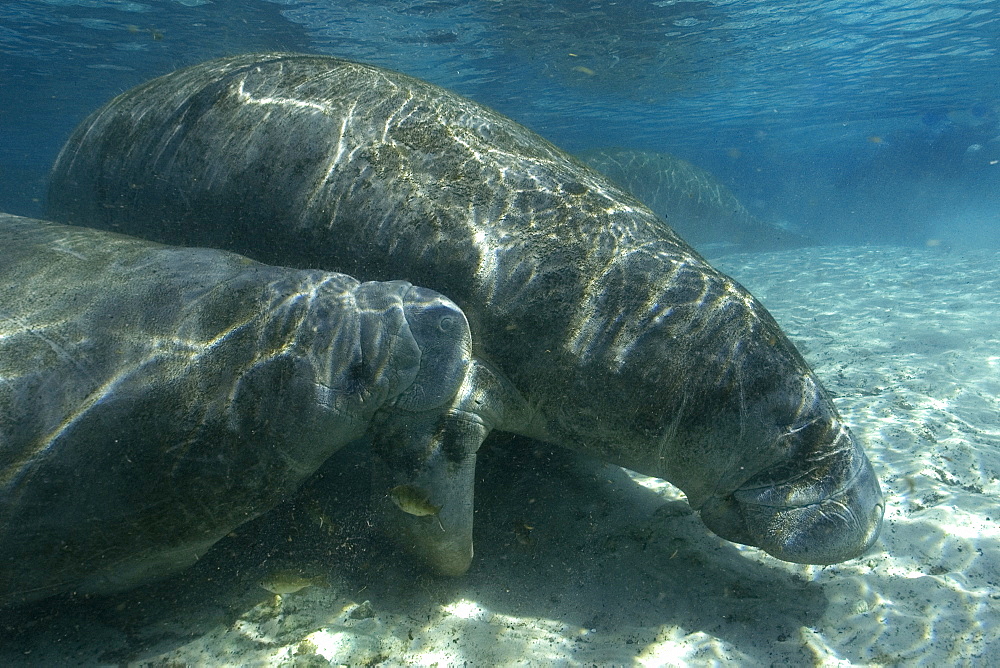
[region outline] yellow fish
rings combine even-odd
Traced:
[[[292,570],[284,570],[271,573],[259,582],[259,586],[268,591],[279,596],[294,593],[311,586],[318,586],[325,587],[329,585],[326,575],[320,575],[312,577],[305,577]]]
[[[437,521],[443,532],[444,528],[438,515],[442,506],[432,504],[427,491],[415,485],[403,484],[392,488],[389,492],[390,498],[399,509],[408,514],[420,517],[433,516]]]

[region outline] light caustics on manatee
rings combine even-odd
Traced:
[[[813,373],[762,305],[733,280],[714,269],[660,217],[617,185],[515,122],[456,94],[396,72],[330,57],[279,53],[234,56],[179,70],[119,96],[84,122],[62,150],[51,180],[50,209],[61,220],[123,231],[170,243],[224,247],[273,264],[320,267],[378,281],[401,276],[449,296],[467,316],[476,351],[452,400],[386,424],[374,442],[379,491],[410,483],[426,489],[446,530],[402,511],[381,492],[388,533],[439,572],[461,573],[471,558],[475,451],[492,428],[560,444],[676,484],[712,531],[786,560],[822,564],[850,559],[870,548],[883,519],[881,491],[870,463]],[[756,485],[761,480],[783,493],[768,505]],[[849,518],[826,512],[825,503],[852,509]]]

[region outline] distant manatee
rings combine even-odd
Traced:
[[[627,190],[667,221],[669,225],[689,243],[703,253],[714,254],[725,252],[775,250],[814,245],[808,237],[754,217],[727,187],[707,171],[670,154],[621,148],[606,148],[581,152],[579,158]]]
[[[459,444],[443,438],[426,451],[440,453],[442,461],[469,461],[465,448],[492,427],[563,445],[677,484],[711,530],[728,539],[756,546],[783,560],[822,564],[854,558],[874,543],[882,520],[883,500],[873,468],[816,377],[761,304],[735,282],[711,267],[648,208],[596,172],[510,119],[441,88],[389,70],[330,57],[277,53],[228,57],[177,71],[122,94],[81,124],[62,151],[52,175],[49,206],[56,217],[175,243],[223,246],[267,262],[332,269],[371,279],[405,278],[448,294],[468,316],[478,358],[492,363],[463,390],[486,418],[465,423],[476,435]],[[446,505],[427,494],[428,507],[442,506],[439,516],[410,514],[389,500],[393,489],[410,482],[395,478],[376,489],[389,517],[398,518],[403,543],[444,573],[461,571],[468,564],[437,553],[435,541],[452,535]]]
[[[461,310],[439,294],[402,282],[362,283],[342,274],[266,266],[220,250],[169,247],[99,231],[0,214],[0,575],[0,605],[22,603],[62,592],[109,593],[165,576],[191,564],[221,537],[287,498],[336,450],[372,431],[420,419],[421,412],[457,414],[462,409],[454,400],[469,370],[471,338]]]

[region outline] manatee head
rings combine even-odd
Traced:
[[[381,529],[401,548],[417,557],[434,572],[456,576],[466,571],[472,560],[473,494],[476,452],[491,428],[479,413],[480,402],[475,401],[478,383],[468,319],[456,304],[436,291],[407,285],[402,297],[402,309],[406,322],[406,335],[419,351],[419,367],[411,383],[375,417],[372,439],[374,501]]]
[[[758,547],[777,558],[796,563],[833,564],[863,555],[877,539],[883,516],[884,502],[875,472],[859,442],[843,422],[830,397],[810,368],[762,305],[729,279],[725,279],[730,303],[720,310],[731,312],[719,320],[719,327],[699,341],[708,351],[702,398],[716,407],[719,432],[703,441],[707,457],[701,480],[712,481],[712,487],[698,486],[695,503],[706,526],[725,539]],[[727,442],[719,437],[737,446],[727,455]]]
[[[848,429],[835,420],[815,422],[800,428],[786,437],[798,442],[791,451],[802,453],[759,473],[731,492],[711,497],[700,508],[701,519],[712,531],[727,540],[759,547],[773,556],[786,561],[813,564],[833,564],[863,555],[877,539],[884,509],[884,503],[875,473],[869,461]]]
[[[462,310],[448,298],[432,290],[411,285],[403,299],[403,309],[409,330],[420,351],[420,369],[413,383],[396,400],[396,407],[413,411],[426,410],[439,407],[456,395],[465,377],[472,359],[472,340],[468,322]]]
[[[763,306],[735,282],[692,257],[668,265],[662,255],[634,253],[612,265],[620,275],[632,276],[623,290],[609,279],[595,282],[588,312],[571,340],[585,344],[571,350],[576,372],[559,387],[572,401],[544,403],[544,429],[552,439],[645,474],[665,479],[680,488],[711,530],[726,539],[758,547],[782,560],[826,565],[862,555],[878,536],[884,504],[873,468],[814,374]]]
[[[472,359],[472,340],[466,316],[454,302],[435,291],[414,286],[404,280],[379,282],[373,281],[360,284],[354,292],[355,306],[358,314],[361,355],[363,362],[359,370],[333,369],[341,373],[356,373],[366,404],[376,408],[385,405],[409,411],[423,411],[440,408],[455,396],[467,376]]]

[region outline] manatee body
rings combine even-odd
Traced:
[[[665,153],[619,148],[592,149],[578,154],[579,158],[631,193],[664,219],[688,242],[703,253],[712,253],[786,249],[812,245],[812,241],[803,235],[758,218],[749,212],[730,190],[709,172],[675,156]]]
[[[403,74],[330,57],[289,54],[251,54],[212,61],[163,76],[116,98],[81,124],[60,154],[51,181],[50,210],[58,219],[123,231],[171,243],[221,246],[267,262],[333,269],[373,280],[404,278],[448,294],[469,318],[477,357],[498,373],[463,390],[488,410],[489,421],[469,422],[478,429],[497,428],[570,447],[678,485],[709,528],[726,539],[760,547],[780,559],[824,565],[861,555],[877,537],[884,506],[872,466],[813,373],[761,304],[736,282],[712,268],[652,211],[601,175],[517,123],[460,96]],[[524,403],[496,396],[493,386],[512,387]],[[445,459],[469,455],[445,443],[439,450]],[[429,536],[439,528],[423,516]]]
[[[271,267],[219,250],[168,247],[104,232],[0,214],[0,555],[0,605],[25,602],[62,592],[103,593],[118,591],[187,567],[226,533],[289,497],[332,453],[374,428],[448,402],[465,379],[450,360],[470,357],[468,328],[459,308],[436,293],[402,282],[364,284],[342,274]],[[426,334],[448,318],[451,333]]]

